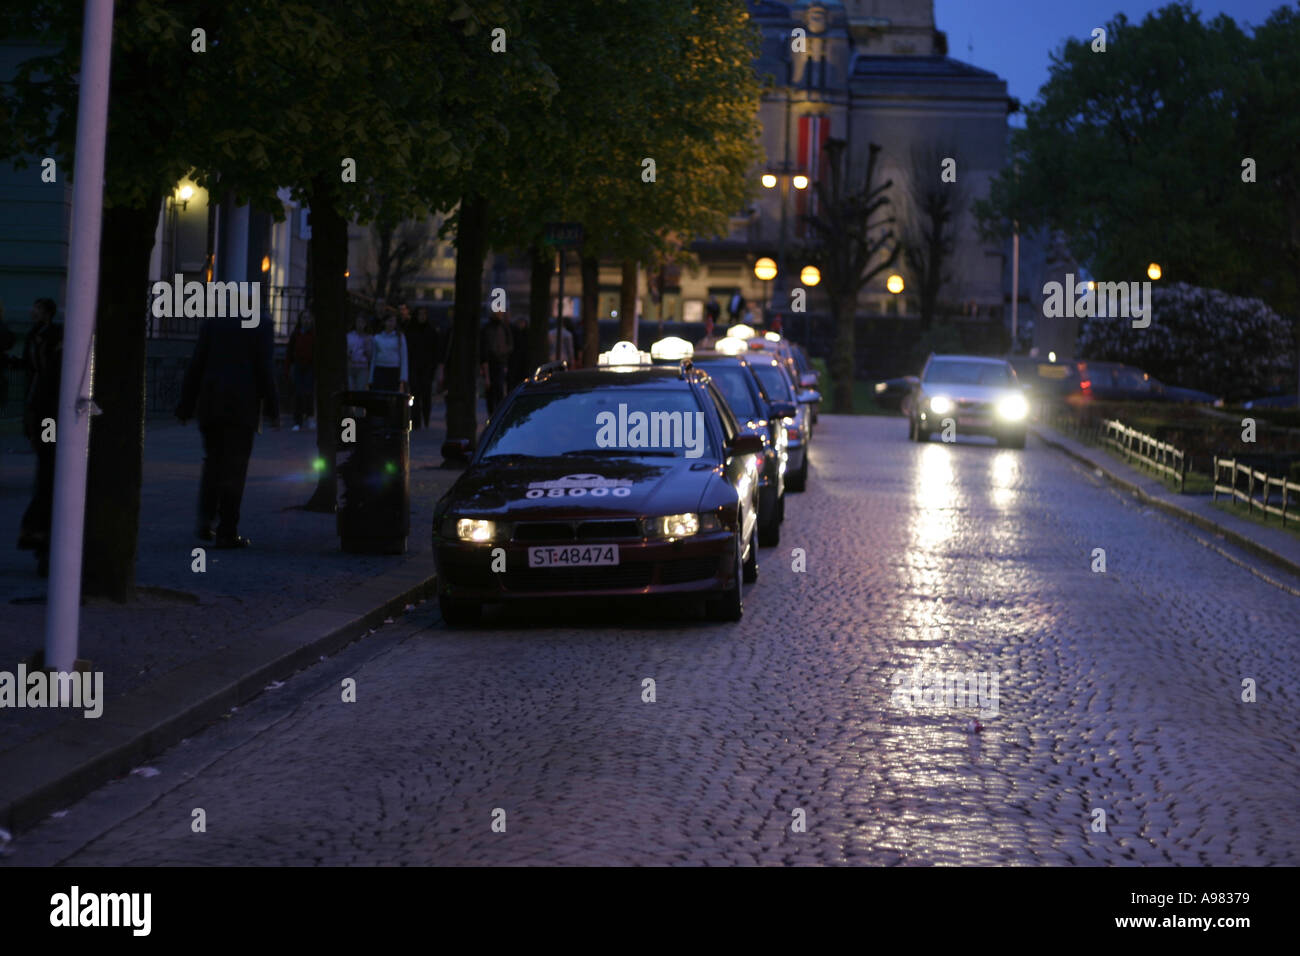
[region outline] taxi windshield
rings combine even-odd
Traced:
[[[977,362],[957,360],[936,360],[931,363],[925,374],[924,381],[928,383],[980,386],[1000,386],[1004,387],[1013,385],[1009,367],[1002,363]]]
[[[789,381],[785,373],[778,365],[764,363],[753,366],[764,392],[771,401],[793,402],[795,400],[790,388]]]
[[[691,389],[591,388],[566,392],[553,391],[523,392],[503,412],[504,418],[485,445],[480,460],[510,457],[557,457],[568,453],[617,457],[698,458],[702,456],[718,457],[697,397]]]
[[[757,406],[748,380],[750,373],[740,364],[708,364],[705,369],[716,384],[736,417],[742,422],[760,420],[763,416]]]

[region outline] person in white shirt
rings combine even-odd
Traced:
[[[568,368],[572,369],[576,367],[574,341],[574,336],[569,327],[569,321],[566,317],[562,330],[561,343],[558,359],[568,363]],[[548,333],[548,351],[547,355],[548,361],[556,359],[556,331],[552,327]]]
[[[385,317],[383,331],[374,336],[374,349],[371,362],[370,375],[371,389],[406,392],[409,379],[407,347],[405,337],[397,328],[397,315],[389,312]]]
[[[367,318],[363,315],[357,315],[354,330],[347,334],[347,345],[348,367],[347,371],[348,389],[352,391],[364,390],[368,388],[374,349],[374,341],[367,329]]]

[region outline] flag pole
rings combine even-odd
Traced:
[[[45,636],[45,666],[47,670],[72,671],[77,657],[89,430],[92,407],[90,392],[93,370],[93,342],[97,302],[113,16],[113,0],[86,0],[81,60],[68,269],[68,289],[58,409],[49,584]]]

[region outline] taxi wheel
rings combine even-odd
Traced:
[[[787,489],[797,492],[802,492],[806,490],[807,479],[808,475],[808,451],[805,449],[801,465],[799,471],[792,475],[787,482]]]
[[[439,599],[440,613],[447,626],[455,629],[472,627],[480,621],[482,608],[480,604],[456,600],[442,595]]]
[[[743,604],[742,581],[743,573],[742,546],[738,536],[735,546],[736,555],[732,586],[717,596],[708,600],[706,608],[709,618],[716,621],[740,621],[743,614]]]
[[[744,583],[752,583],[756,581],[758,574],[758,554],[759,540],[756,526],[751,535],[748,558],[744,561],[742,569]]]
[[[783,497],[765,522],[760,525],[758,540],[760,545],[764,547],[770,547],[778,545],[780,540],[780,527],[783,516]]]

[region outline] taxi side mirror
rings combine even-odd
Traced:
[[[735,436],[728,444],[728,450],[732,456],[738,456],[761,453],[763,449],[763,441],[761,436],[753,433],[743,433]]]

